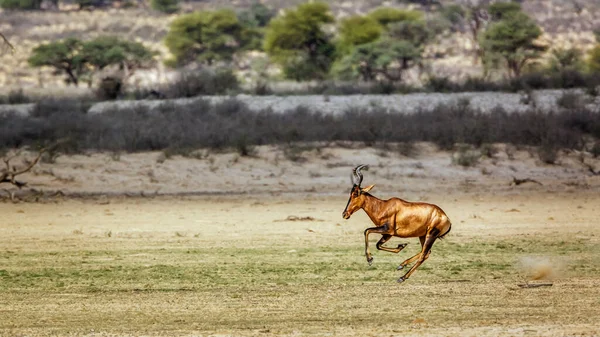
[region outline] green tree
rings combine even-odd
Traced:
[[[508,69],[509,76],[520,76],[522,70],[525,65],[532,60],[539,58],[547,48],[536,43],[536,39],[542,35],[542,31],[532,19],[528,17],[525,13],[519,12],[506,17],[506,18],[494,23],[487,29],[483,35],[482,45],[486,52],[493,53],[503,59]]]
[[[0,7],[4,9],[15,10],[39,10],[41,7],[42,0],[0,0]]]
[[[383,27],[372,17],[356,15],[342,20],[340,24],[339,31],[338,53],[342,55],[346,54],[351,51],[352,48],[359,45],[375,41],[383,34]]]
[[[196,12],[180,16],[171,23],[169,31],[165,39],[165,43],[174,58],[167,63],[171,65],[183,65],[194,61],[198,61],[210,65],[217,61],[230,61],[235,53],[242,47],[242,36],[243,28],[233,10],[223,9],[224,10]]]
[[[492,21],[498,21],[509,18],[509,16],[521,13],[521,5],[516,2],[497,2],[490,4],[487,11]]]
[[[83,44],[82,52],[85,58],[86,63],[98,70],[101,70],[110,65],[118,65],[122,70],[134,71],[139,68],[146,66],[152,63],[154,58],[155,53],[150,50],[140,43],[126,40],[113,36],[102,36],[89,41]]]
[[[151,8],[157,11],[163,12],[164,13],[168,13],[168,14],[177,12],[179,9],[179,0],[151,0]]]
[[[285,76],[295,80],[322,79],[327,76],[335,54],[335,48],[328,34],[323,30],[323,26],[334,22],[334,17],[330,14],[328,5],[321,2],[312,2],[299,5],[296,9],[289,10],[282,15],[273,19],[268,26],[263,45],[264,49],[274,62],[278,63],[282,68]]]
[[[74,38],[67,38],[67,39],[40,45],[34,48],[31,55],[28,60],[29,64],[34,67],[48,66],[53,67],[59,72],[65,72],[68,77],[66,83],[73,83],[76,87],[79,82],[79,77],[86,71],[84,58],[82,54],[83,43],[79,40]]]
[[[83,42],[74,38],[70,38],[60,41],[40,45],[34,48],[28,62],[32,67],[48,66],[53,67],[58,71],[67,73],[68,83],[72,83],[77,86],[82,76],[91,76],[94,71],[101,70],[112,65],[116,65],[130,75],[137,69],[152,63],[154,54],[140,43],[123,40],[116,37],[99,37],[91,41]]]
[[[370,43],[360,45],[353,49],[351,54],[343,58],[340,62],[336,64],[334,71],[339,77],[348,79],[357,78],[367,81],[382,79],[392,82],[397,82],[402,80],[404,72],[417,64],[421,57],[421,51],[409,41],[403,40],[397,41],[384,38]]]
[[[421,11],[413,10],[404,10],[387,7],[380,7],[368,13],[368,16],[374,19],[382,25],[387,26],[388,24],[406,21],[419,21],[424,19],[424,15]]]
[[[587,64],[590,71],[595,72],[600,72],[600,44],[596,44],[596,46],[592,49],[590,51],[588,55]]]

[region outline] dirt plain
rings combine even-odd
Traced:
[[[418,144],[415,150],[338,145],[295,148],[257,147],[252,157],[200,151],[192,157],[169,156],[164,153],[120,154],[92,154],[85,156],[59,156],[54,163],[43,163],[23,177],[35,191],[19,195],[25,199],[37,195],[37,202],[0,202],[0,336],[468,336],[600,336],[600,238],[597,221],[600,215],[600,176],[592,175],[582,161],[594,167],[600,162],[578,153],[563,153],[556,165],[542,164],[530,149],[513,149],[499,144],[492,155],[467,168],[453,163],[453,153],[435,151],[429,144]],[[435,243],[430,259],[404,284],[397,284],[396,266],[419,249],[418,239],[393,239],[389,244],[410,243],[399,255],[375,250],[376,234],[370,239],[375,260],[369,267],[364,257],[363,231],[371,223],[362,211],[345,221],[340,217],[348,197],[350,169],[359,162],[371,165],[363,183],[376,185],[373,195],[431,202],[442,207],[454,223],[449,237]],[[510,185],[513,177],[535,179],[541,183]],[[519,284],[553,284],[535,288],[520,288]]]

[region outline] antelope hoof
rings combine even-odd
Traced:
[[[402,277],[401,277],[396,281],[399,283],[403,283],[405,280],[404,276]]]
[[[373,261],[373,257],[367,257],[367,261],[369,265],[370,266],[371,266]]]
[[[397,270],[402,270],[404,267],[404,265],[399,265],[397,268]]]

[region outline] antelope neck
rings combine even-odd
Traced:
[[[373,222],[377,224],[379,219],[378,217],[384,208],[384,201],[367,193],[365,193],[366,200],[365,201],[362,208]]]

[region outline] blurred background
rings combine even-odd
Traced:
[[[46,95],[95,94],[98,99],[138,99],[150,96],[189,96],[197,94],[229,94],[243,92],[262,95],[270,93],[386,93],[420,91],[475,91],[586,87],[595,85],[589,77],[600,68],[600,50],[597,39],[600,22],[600,1],[536,0],[508,1],[471,0],[325,1],[188,1],[170,0],[131,1],[105,1],[85,0],[73,1],[1,0],[0,30],[15,48],[13,52],[3,53],[0,65],[0,81],[4,102],[28,101]],[[173,88],[183,74],[201,82],[206,80],[208,70],[216,72],[218,85]]]

